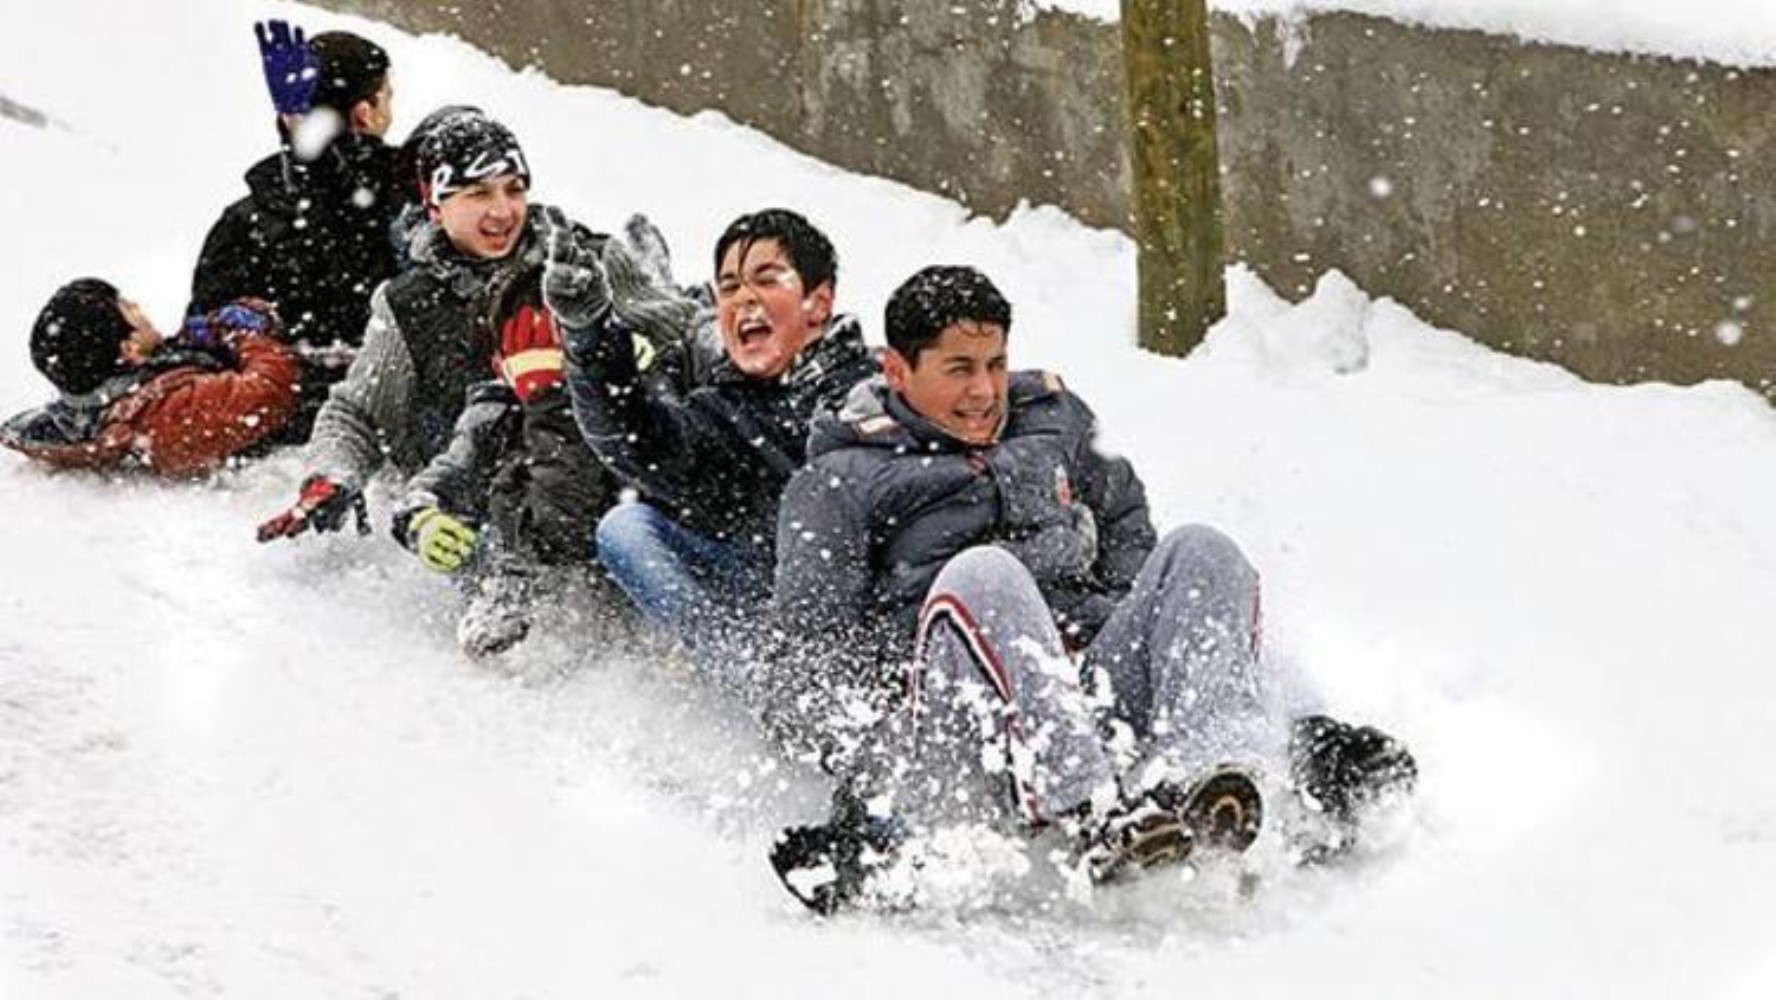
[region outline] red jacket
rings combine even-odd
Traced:
[[[169,478],[196,477],[217,469],[228,457],[278,431],[297,410],[298,360],[290,348],[268,336],[248,333],[237,338],[232,345],[239,363],[233,371],[207,371],[198,367],[181,367],[156,375],[106,407],[95,433],[84,439],[59,439],[47,434],[0,434],[0,443],[33,459],[58,468],[115,469],[134,464]],[[26,422],[14,420],[7,429]]]

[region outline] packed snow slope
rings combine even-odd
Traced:
[[[1776,593],[1776,417],[1737,385],[1606,387],[1487,350],[1332,277],[1299,306],[1232,272],[1232,315],[1189,360],[1157,359],[1133,347],[1133,254],[1126,240],[1038,209],[996,226],[942,200],[815,163],[711,114],[685,120],[606,93],[512,72],[461,44],[287,6],[203,0],[167,5],[72,0],[0,11],[0,96],[48,116],[41,128],[1,115],[0,410],[17,411],[48,393],[28,365],[25,334],[39,304],[59,282],[88,272],[110,277],[171,325],[204,229],[272,138],[249,23],[269,13],[366,31],[394,53],[399,133],[436,104],[470,100],[511,122],[532,157],[537,196],[605,229],[642,209],[665,227],[684,277],[704,275],[714,235],[738,211],[786,203],[825,225],[843,252],[840,300],[876,331],[886,291],[928,261],[975,263],[1001,282],[1015,304],[1014,361],[1062,371],[1145,475],[1161,526],[1208,521],[1238,537],[1264,575],[1272,662],[1313,675],[1330,704],[1409,739],[1423,766],[1423,793],[1390,841],[1341,869],[1272,873],[1248,901],[1168,876],[1100,894],[1091,906],[1009,894],[901,914],[813,920],[778,889],[763,860],[776,825],[818,813],[818,777],[777,766],[675,666],[571,599],[555,609],[538,636],[496,669],[467,663],[453,649],[450,589],[379,534],[258,547],[251,528],[293,496],[301,461],[288,455],[204,486],[114,485],[0,462],[0,998],[810,996],[1765,997],[1776,994],[1776,683],[1768,643]]]

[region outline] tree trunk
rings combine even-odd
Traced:
[[[1207,0],[1121,0],[1122,26],[1127,81],[1135,232],[1138,249],[1140,346],[1158,353],[1181,356],[1199,343],[1210,326],[1225,314],[1216,120]]]

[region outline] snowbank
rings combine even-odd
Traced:
[[[1215,10],[1245,16],[1277,15],[1287,17],[1322,11],[1349,11],[1434,27],[1470,29],[1518,36],[1526,40],[1612,51],[1691,58],[1745,66],[1776,65],[1776,7],[1762,0],[1701,0],[1683,5],[1656,0],[1209,0]],[[1039,6],[1068,10],[1109,21],[1120,19],[1119,0],[1038,0]]]

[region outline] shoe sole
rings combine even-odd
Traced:
[[[768,859],[784,888],[807,908],[823,916],[832,914],[857,893],[858,886],[841,872],[836,862],[837,838],[829,824],[785,827],[771,847]]]
[[[1256,783],[1248,773],[1237,767],[1223,766],[1193,785],[1177,815],[1202,847],[1234,853],[1243,853],[1255,842],[1262,828],[1264,816],[1262,796]]]

